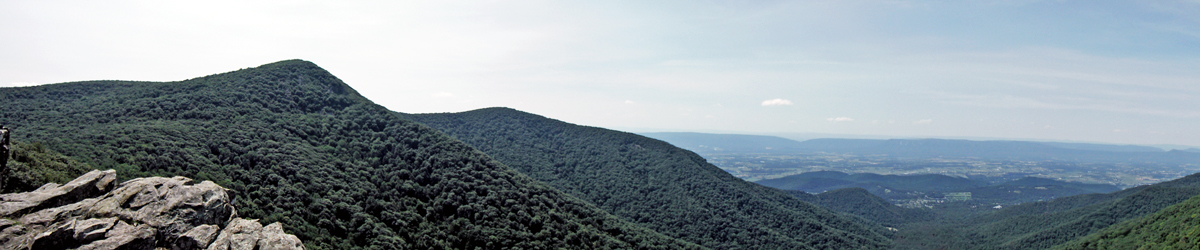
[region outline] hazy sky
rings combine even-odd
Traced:
[[[407,113],[454,112],[497,106],[510,107],[577,124],[632,130],[768,133],[823,133],[904,136],[1013,138],[1123,143],[1200,145],[1200,1],[767,1],[335,1],[18,1],[0,0],[0,87],[101,79],[176,81],[294,58],[316,62],[374,101],[393,110]]]

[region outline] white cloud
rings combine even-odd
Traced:
[[[834,118],[828,118],[825,120],[832,122],[850,122],[854,121],[854,119],[847,117],[838,117]]]
[[[923,120],[918,120],[913,122],[914,125],[921,125],[933,123],[931,119],[921,119]]]
[[[453,93],[445,92],[439,92],[432,95],[435,97],[445,98],[450,97],[454,97],[454,95]]]
[[[631,100],[625,100],[624,103],[627,104],[634,104],[637,103]]]
[[[793,103],[789,100],[778,98],[776,99],[766,100],[762,102],[761,106],[776,106],[789,105],[793,105]]]

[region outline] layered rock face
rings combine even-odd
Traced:
[[[94,170],[66,184],[61,185],[49,183],[34,191],[21,193],[0,194],[0,249],[264,249],[304,249],[303,244],[296,236],[283,232],[282,225],[277,222],[264,227],[256,220],[238,219],[227,189],[207,180],[196,185],[191,179],[181,177],[167,178],[161,177],[139,178],[116,184],[115,170]]]

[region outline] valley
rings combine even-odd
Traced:
[[[880,140],[850,139],[816,139],[801,142],[770,136],[688,133],[645,133],[650,136],[696,152],[721,169],[744,179],[788,191],[796,197],[841,212],[867,218],[896,230],[893,249],[1041,249],[1061,247],[1093,249],[1097,246],[1112,246],[1110,241],[1096,241],[1098,237],[1121,237],[1123,245],[1146,245],[1147,235],[1124,236],[1127,231],[1110,228],[1115,223],[1141,217],[1200,194],[1199,176],[1194,152],[1177,150],[1167,151],[1145,146],[999,141],[981,141],[922,139]],[[1148,220],[1183,220],[1177,214]],[[1156,238],[1148,241],[1178,244],[1176,240]],[[1128,222],[1121,227],[1141,226],[1152,222]],[[1196,233],[1184,233],[1172,239],[1180,239]]]
[[[1200,164],[1188,164],[1184,165],[1157,163],[1120,163],[1052,161],[1025,161],[948,158],[916,159],[896,159],[884,156],[863,156],[843,154],[817,153],[730,153],[710,152],[700,154],[714,164],[736,176],[751,181],[777,178],[806,172],[825,171],[835,171],[849,173],[869,173],[899,175],[937,174],[981,180],[996,183],[1028,177],[1046,178],[1072,182],[1110,184],[1124,188],[1155,183],[1178,178],[1191,173],[1200,172]]]
[[[1086,193],[1102,193],[1175,179],[1200,171],[1200,164],[1179,159],[1193,159],[1200,155],[1185,151],[1167,151],[1147,146],[1005,141],[983,141],[920,139],[869,140],[863,139],[814,139],[800,142],[772,136],[692,133],[648,133],[644,135],[664,140],[698,153],[711,163],[740,178],[779,188],[817,193],[848,187],[863,187],[895,204],[911,207],[963,206],[979,208],[991,208]],[[831,180],[818,175],[825,172],[859,175],[875,175],[897,179],[919,176],[938,176],[962,179],[958,182],[975,182],[971,185],[952,188],[951,184],[935,182],[925,183],[931,187],[920,190],[895,186],[904,184],[895,180],[888,184],[875,180],[847,185],[845,179]],[[1081,185],[1107,185],[1100,189],[1063,187]],[[784,184],[789,178],[798,183]]]

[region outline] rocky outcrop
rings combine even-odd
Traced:
[[[0,194],[0,249],[265,249],[305,249],[297,236],[285,233],[278,222],[263,227],[257,220],[238,219],[227,189],[207,180],[196,185],[191,179],[180,177],[167,178],[161,177],[138,178],[115,185],[116,173],[112,170],[102,171],[94,170],[64,185],[49,183],[32,192]]]

